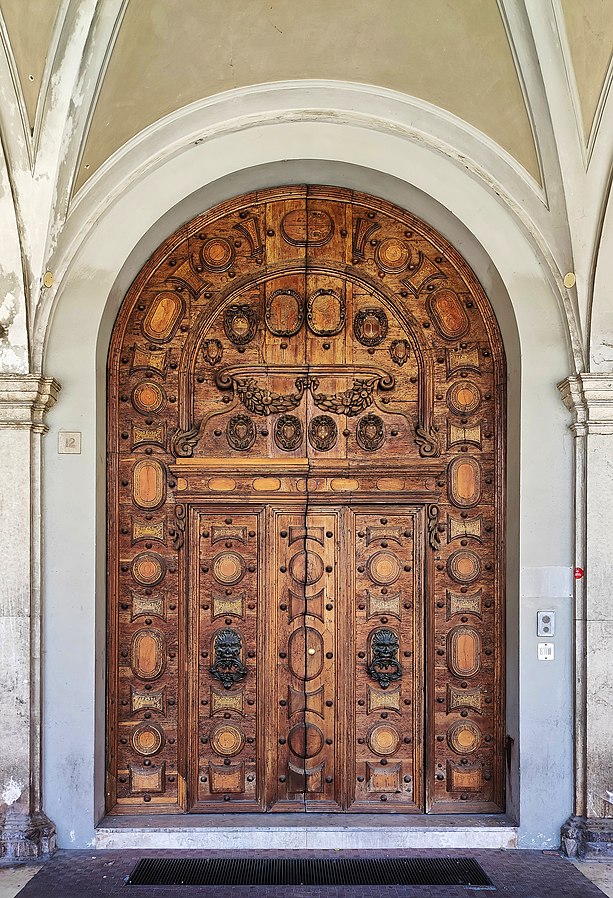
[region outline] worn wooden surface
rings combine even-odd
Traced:
[[[491,812],[503,809],[504,525],[505,368],[501,339],[488,300],[466,263],[438,234],[407,213],[375,198],[336,188],[298,186],[246,195],[209,211],[169,238],[136,278],[119,312],[109,353],[108,432],[108,708],[107,807],[114,813],[250,810]]]

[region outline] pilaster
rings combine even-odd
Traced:
[[[42,546],[41,511],[41,438],[46,431],[45,414],[56,400],[60,387],[54,379],[33,375],[1,374],[0,379],[0,542],[2,548],[2,575],[0,579],[0,719],[2,723],[2,750],[0,754],[0,860],[11,861],[50,855],[55,847],[55,827],[43,813],[41,787],[41,568]]]
[[[611,738],[613,714],[613,592],[610,585],[613,574],[611,539],[613,527],[613,376],[609,374],[580,374],[566,379],[558,385],[563,401],[573,415],[571,427],[575,437],[575,565],[578,570],[575,582],[575,805],[574,814],[562,829],[562,846],[570,856],[613,856],[613,742]]]

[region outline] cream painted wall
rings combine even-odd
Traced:
[[[362,0],[349,6],[339,0],[309,0],[308,4],[287,0],[225,0],[222,8],[217,0],[170,0],[130,0],[102,85],[77,178],[76,189],[118,148],[153,122],[187,104],[233,88],[261,83],[310,78],[360,82],[394,89],[442,107],[487,134],[520,162],[538,182],[541,178],[531,127],[503,21],[495,0],[430,0],[426,3],[408,3],[404,0]]]
[[[103,213],[63,277],[45,351],[45,369],[62,383],[61,400],[49,415],[50,433],[45,442],[45,559],[44,680],[45,808],[58,827],[63,847],[86,847],[102,812],[102,779],[104,748],[104,361],[113,317],[131,280],[153,249],[178,225],[214,203],[254,187],[305,181],[337,184],[375,193],[410,209],[441,230],[474,267],[493,303],[506,341],[509,365],[510,454],[509,459],[509,731],[515,740],[510,808],[519,818],[522,845],[554,848],[559,842],[559,827],[572,809],[571,662],[569,574],[572,563],[572,456],[565,414],[554,386],[571,368],[560,307],[539,261],[539,254],[514,215],[475,178],[426,146],[354,126],[306,122],[270,125],[225,135],[191,147],[130,183]],[[553,605],[561,611],[557,660],[546,668],[536,663],[535,611]],[[57,456],[58,430],[83,430],[83,453],[79,456]],[[518,754],[521,758],[521,784],[518,779]]]

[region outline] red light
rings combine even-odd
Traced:
[[[577,581],[578,580],[582,579],[584,576],[584,572],[583,568],[579,567],[575,567],[574,570],[574,577]]]

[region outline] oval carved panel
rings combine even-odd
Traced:
[[[296,291],[288,289],[280,289],[273,292],[266,302],[265,320],[267,326],[271,333],[277,336],[292,336],[300,330],[304,320],[304,303],[302,298]]]
[[[308,431],[309,441],[314,448],[323,451],[329,451],[336,443],[338,434],[336,422],[330,417],[326,415],[318,415],[311,419]]]
[[[256,437],[256,428],[252,419],[248,415],[240,414],[232,417],[228,422],[226,430],[227,439],[230,446],[235,449],[241,451],[249,450],[254,444]]]
[[[293,415],[281,415],[275,423],[274,430],[274,437],[276,445],[281,449],[285,451],[294,451],[301,445],[303,438],[303,425],[299,418]]]
[[[481,635],[472,627],[457,627],[450,631],[447,638],[448,648],[448,662],[450,670],[458,677],[470,677],[475,675],[480,668],[481,656]]]
[[[324,653],[323,640],[319,632],[310,627],[302,628],[293,631],[288,641],[289,655],[289,664],[292,674],[299,679],[309,681],[320,675],[323,667]]]
[[[433,324],[442,337],[451,340],[458,339],[468,331],[469,325],[468,317],[458,296],[452,290],[442,289],[431,295],[426,301],[426,305]]]
[[[165,485],[163,469],[160,463],[152,459],[144,459],[136,463],[133,470],[133,500],[141,509],[154,509],[160,506],[165,498]]]
[[[133,732],[131,738],[131,743],[134,750],[140,755],[149,756],[153,755],[160,751],[164,744],[164,735],[162,730],[157,725],[146,723],[137,727]]]
[[[449,467],[449,493],[451,501],[457,506],[466,508],[474,506],[479,502],[481,495],[481,472],[479,464],[474,458],[469,456],[454,458]]]
[[[137,631],[133,636],[131,648],[131,666],[134,673],[138,678],[149,680],[155,679],[162,673],[165,664],[164,647],[164,634],[159,630],[147,628]]]
[[[379,415],[369,414],[361,418],[356,429],[356,439],[359,446],[366,451],[376,451],[385,443],[385,431],[383,422]]]
[[[142,330],[144,335],[150,340],[156,342],[165,342],[172,337],[183,314],[184,308],[182,298],[176,293],[164,292],[157,295],[143,322]]]
[[[334,224],[330,215],[324,210],[313,208],[307,209],[303,208],[290,211],[283,218],[281,222],[281,234],[287,243],[297,246],[303,246],[307,243],[311,246],[321,246],[327,243],[332,238],[334,231]]]
[[[336,291],[331,289],[318,289],[309,296],[307,308],[307,321],[312,332],[319,336],[331,336],[340,332],[345,324],[346,310],[345,298]]]

